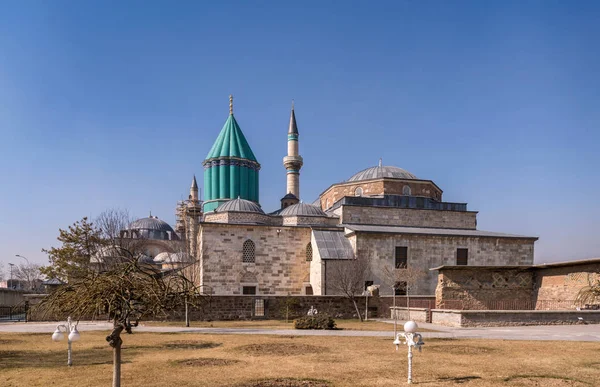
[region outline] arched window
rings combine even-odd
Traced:
[[[255,245],[253,241],[249,239],[243,243],[243,262],[246,263],[254,263],[255,261]]]
[[[306,261],[312,261],[313,255],[312,243],[308,243],[306,247]]]
[[[403,195],[408,196],[412,195],[411,194],[411,189],[408,185],[404,185],[402,191]]]
[[[357,187],[355,190],[355,196],[359,197],[362,196],[363,196],[363,189],[361,187]]]

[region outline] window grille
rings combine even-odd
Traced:
[[[313,255],[312,243],[308,243],[306,247],[306,261],[312,261]]]
[[[411,194],[411,190],[410,186],[406,185],[404,185],[402,191],[403,195],[410,196]]]
[[[265,315],[265,300],[263,299],[255,299],[255,305],[254,316],[257,317],[264,317]]]
[[[254,263],[255,261],[255,245],[253,241],[248,239],[243,244],[243,262],[246,263]]]
[[[256,293],[256,286],[243,286],[242,289],[242,294],[245,295],[255,295]]]
[[[398,269],[405,268],[407,267],[408,255],[408,248],[405,246],[396,246],[395,251],[395,268]]]

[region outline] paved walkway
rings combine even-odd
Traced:
[[[573,325],[476,328],[455,328],[423,323],[419,323],[420,328],[435,330],[435,332],[423,332],[423,338],[490,339],[519,340],[546,340],[569,341],[593,341],[600,342],[600,325]],[[354,336],[393,337],[392,325],[390,331],[314,330],[242,328],[193,328],[166,326],[141,326],[134,329],[138,332],[171,332],[217,334],[235,334],[309,336]],[[4,323],[0,324],[0,332],[29,333],[42,333],[47,332],[50,336],[58,323],[41,323],[37,322],[23,323]],[[81,332],[98,330],[107,331],[111,329],[111,324],[107,322],[80,322],[78,328]],[[392,322],[388,320],[379,320],[383,322]]]

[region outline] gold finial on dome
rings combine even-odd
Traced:
[[[233,115],[233,97],[230,93],[229,100],[229,111],[230,115]]]

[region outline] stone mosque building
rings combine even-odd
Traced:
[[[197,181],[193,178],[188,199],[178,203],[175,229],[155,217],[139,220],[129,228],[132,234],[143,224],[150,239],[160,239],[148,253],[158,266],[180,265],[186,258],[176,250],[184,244],[188,255],[196,258],[194,277],[204,289],[218,295],[258,294],[263,295],[330,295],[334,293],[331,286],[333,268],[355,259],[369,259],[372,274],[364,280],[366,284],[380,285],[380,295],[392,294],[394,284],[384,276],[385,268],[404,267],[421,268],[429,274],[411,293],[423,295],[434,295],[438,275],[428,269],[445,265],[493,266],[533,264],[535,237],[477,230],[477,212],[468,210],[466,203],[443,202],[443,190],[431,180],[420,178],[400,167],[379,165],[369,167],[340,182],[328,186],[311,205],[300,200],[300,173],[303,163],[299,148],[299,132],[293,105],[287,135],[287,154],[283,159],[287,180],[286,191],[282,193],[280,209],[271,213],[264,212],[259,201],[260,183],[259,174],[261,166],[244,135],[233,113],[233,103],[231,95],[229,116],[204,161],[204,197],[200,199]]]

